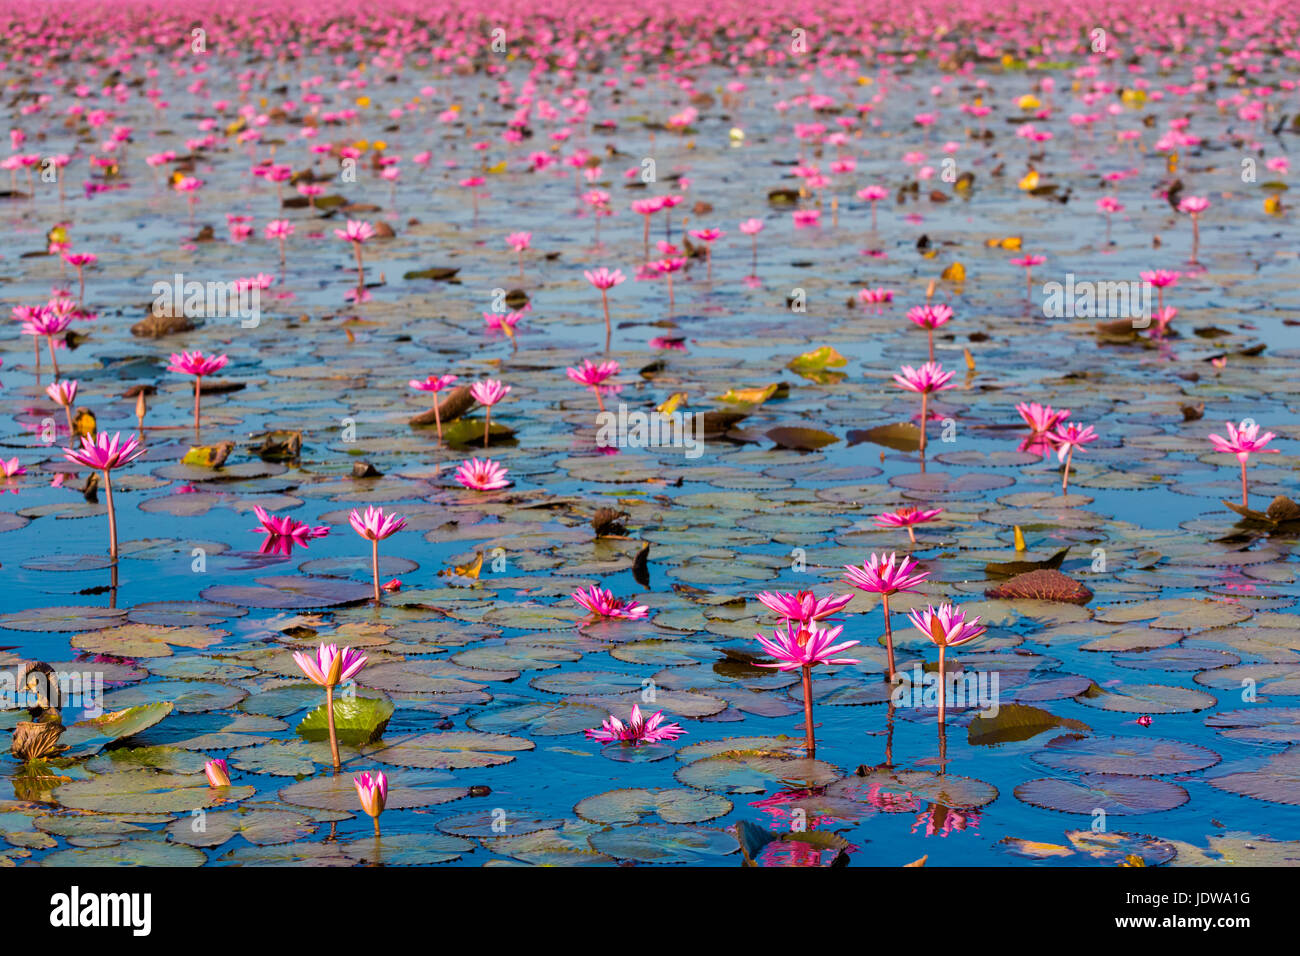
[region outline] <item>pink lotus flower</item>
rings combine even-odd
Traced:
[[[601,728],[585,730],[586,738],[606,743],[620,743],[632,745],[653,744],[662,741],[672,741],[687,733],[677,723],[663,724],[663,711],[657,712],[647,720],[643,718],[638,705],[634,702],[629,721],[625,724],[617,717],[612,714],[602,722]]]
[[[365,666],[367,658],[361,651],[347,646],[340,652],[337,645],[321,643],[314,656],[298,651],[293,653],[293,658],[305,675],[314,683],[325,688],[331,688],[349,680]]]
[[[613,593],[594,585],[587,589],[580,589],[572,593],[571,597],[581,606],[595,616],[626,620],[636,620],[645,618],[650,610],[647,606],[637,604],[630,600],[625,601],[614,597]]]
[[[486,379],[475,383],[471,388],[471,394],[473,398],[485,407],[484,448],[487,449],[490,438],[491,409],[496,404],[511,390],[511,386],[506,386],[499,380]]]
[[[103,432],[93,439],[86,435],[81,436],[81,449],[64,449],[64,456],[68,460],[102,472],[104,481],[110,540],[110,558],[116,560],[118,552],[116,524],[111,482],[111,471],[130,463],[144,454],[144,450],[134,436],[128,436],[124,441],[119,433],[115,433],[111,439]]]
[[[496,490],[507,487],[510,483],[506,477],[508,470],[492,460],[472,458],[463,462],[457,469],[454,476],[456,481],[464,487],[471,490],[484,491]]]
[[[429,392],[435,394],[434,407],[435,419],[439,443],[442,439],[442,431],[439,404],[436,397],[438,393],[450,386],[458,377],[454,375],[431,376],[422,381],[413,379],[409,381],[409,386],[413,389]]]
[[[511,248],[516,251],[518,260],[519,274],[522,279],[523,275],[523,254],[530,246],[532,235],[530,232],[521,232],[509,233],[505,239],[506,244]]]
[[[1248,495],[1246,474],[1247,462],[1252,453],[1278,453],[1280,449],[1264,447],[1277,435],[1269,431],[1259,436],[1259,425],[1248,419],[1241,422],[1240,426],[1234,426],[1231,422],[1225,423],[1228,436],[1227,440],[1215,433],[1207,436],[1217,451],[1236,455],[1241,467],[1242,483],[1242,508],[1248,507]]]
[[[1083,427],[1072,422],[1063,427],[1059,425],[1047,434],[1047,438],[1056,446],[1059,461],[1064,462],[1062,489],[1063,496],[1068,492],[1068,482],[1070,466],[1074,450],[1099,439],[1092,426]]]
[[[927,304],[911,308],[907,314],[908,319],[918,326],[927,330],[929,347],[929,362],[934,363],[933,335],[934,330],[949,322],[954,314],[951,307],[945,304],[931,305]]]
[[[260,523],[260,527],[251,530],[255,533],[268,535],[260,549],[261,554],[279,553],[287,555],[291,553],[294,544],[306,548],[310,540],[327,536],[331,530],[328,526],[311,526],[287,516],[281,517],[270,514],[260,506],[254,506],[254,512]]]
[[[917,629],[939,647],[939,694],[938,723],[945,724],[946,683],[945,672],[945,656],[947,648],[965,644],[985,634],[987,629],[979,625],[979,616],[967,621],[963,612],[952,604],[943,604],[937,611],[931,605],[924,611],[917,609],[908,612],[908,616]]]
[[[1027,299],[1032,299],[1032,271],[1034,267],[1041,265],[1046,262],[1046,257],[1038,255],[1028,254],[1019,258],[1014,258],[1010,260],[1011,264],[1022,267],[1026,270],[1026,295]]]
[[[374,226],[370,222],[355,220],[347,220],[344,229],[335,229],[334,233],[337,238],[357,244],[362,244],[375,236]]]
[[[878,515],[875,520],[878,527],[886,528],[891,527],[902,527],[906,529],[912,544],[916,544],[913,528],[917,525],[933,521],[942,513],[942,509],[922,509],[908,505],[893,512],[888,512]]]
[[[200,421],[201,379],[219,370],[227,364],[229,358],[225,355],[215,356],[204,356],[200,350],[192,352],[171,353],[168,371],[195,375],[194,390],[194,425],[196,437],[199,433]]]
[[[899,387],[921,394],[922,400],[919,451],[923,458],[925,453],[929,413],[928,406],[928,398],[931,393],[954,388],[949,382],[956,373],[952,371],[944,372],[941,364],[931,361],[917,368],[905,365],[901,367],[901,375],[892,376]]]
[[[227,762],[223,759],[210,759],[205,764],[204,769],[205,775],[211,787],[227,787],[231,784]]]
[[[1193,231],[1193,243],[1191,261],[1196,263],[1199,244],[1199,215],[1210,207],[1210,202],[1207,197],[1187,196],[1179,201],[1178,210],[1189,215],[1192,221]]]
[[[368,506],[363,514],[355,508],[350,512],[349,521],[355,532],[372,543],[372,568],[373,598],[376,605],[380,604],[380,591],[378,565],[378,542],[407,527],[405,518],[394,513],[385,514],[381,507]]]
[[[808,624],[832,617],[852,601],[852,595],[834,596],[818,599],[812,591],[800,591],[795,593],[783,592],[761,592],[756,596],[759,602],[783,619]]]
[[[796,210],[792,212],[792,217],[793,223],[796,229],[813,228],[820,225],[820,218],[821,214],[820,210],[814,209],[807,210]]]
[[[53,381],[45,390],[47,395],[58,404],[68,409],[75,400],[78,389],[78,382],[74,380]]]
[[[910,557],[906,557],[896,566],[897,554],[892,552],[887,560],[873,553],[863,567],[845,566],[847,582],[862,591],[881,594],[883,606],[887,652],[887,679],[892,683],[896,672],[889,604],[889,597],[893,594],[903,592],[914,592],[928,577],[930,573],[923,571],[914,571],[916,564]]]
[[[0,459],[0,476],[6,479],[23,475],[27,473],[26,467],[21,466],[17,457],[13,457],[9,459]]]
[[[1034,433],[1039,434],[1049,432],[1060,422],[1067,420],[1069,416],[1069,410],[1054,410],[1050,405],[1035,403],[1026,403],[1022,402],[1017,405],[1016,409],[1024,421]]]
[[[877,305],[886,304],[892,302],[894,297],[894,291],[881,287],[876,288],[865,288],[860,290],[858,294],[859,301],[866,305]]]
[[[843,627],[821,628],[814,623],[788,621],[784,628],[774,632],[770,640],[762,634],[755,635],[764,651],[775,659],[775,663],[760,663],[759,666],[785,671],[800,669],[802,679],[802,693],[805,715],[805,742],[808,759],[814,758],[816,753],[812,706],[811,668],[816,665],[843,665],[860,663],[857,659],[833,657],[837,653],[858,644],[858,640],[834,644],[842,632]]]
[[[604,411],[602,394],[616,392],[621,388],[616,385],[602,385],[607,379],[620,372],[620,364],[614,361],[609,361],[593,364],[590,360],[584,359],[581,366],[566,368],[566,374],[574,382],[592,389],[597,398],[600,411]]]
[[[858,198],[871,203],[872,221],[871,230],[876,231],[877,224],[876,213],[876,202],[888,198],[889,192],[885,187],[877,185],[872,185],[859,190],[856,194]]]
[[[372,818],[376,837],[380,836],[379,817],[385,808],[388,792],[388,780],[384,772],[380,771],[373,774],[365,771],[353,779],[361,807],[365,813]]]

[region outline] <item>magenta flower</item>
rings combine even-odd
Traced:
[[[933,521],[942,513],[942,509],[923,509],[908,505],[893,512],[888,512],[878,515],[875,520],[878,527],[886,528],[891,527],[904,527],[907,531],[914,547],[916,542],[913,528],[917,525]]]
[[[172,353],[170,357],[170,363],[167,368],[171,371],[195,376],[194,389],[194,427],[197,438],[200,425],[200,411],[201,379],[225,367],[229,358],[225,355],[204,356],[200,350],[192,352]]]
[[[595,364],[585,358],[580,367],[570,367],[566,369],[566,373],[571,380],[586,387],[591,388],[597,398],[600,411],[604,411],[603,399],[602,394],[606,392],[617,392],[621,386],[613,385],[602,385],[607,379],[619,373],[620,369],[619,363],[614,361],[607,361]]]
[[[1068,480],[1071,461],[1075,450],[1099,439],[1092,426],[1083,427],[1072,422],[1063,427],[1059,425],[1047,434],[1047,438],[1056,446],[1059,461],[1064,462],[1062,489],[1063,496],[1068,492]]]
[[[347,220],[345,229],[335,229],[334,233],[337,238],[352,243],[358,275],[356,294],[359,299],[364,289],[364,270],[362,254],[362,245],[376,234],[372,224],[368,222],[355,220]]]
[[[951,307],[945,304],[931,305],[927,304],[911,308],[907,314],[908,319],[912,321],[918,326],[927,330],[929,349],[929,362],[934,363],[933,333],[935,329],[940,327],[950,321],[953,315],[953,311]]]
[[[519,273],[520,278],[524,276],[523,265],[523,253],[530,247],[532,235],[530,232],[525,232],[521,231],[508,234],[505,239],[506,244],[517,253]]]
[[[78,389],[78,382],[74,380],[66,380],[62,381],[56,381],[45,388],[46,393],[51,399],[64,408],[70,434],[74,433],[71,414],[71,406],[75,400]]]
[[[0,478],[6,479],[23,475],[27,473],[26,467],[21,466],[17,457],[13,457],[9,459],[0,459]]]
[[[1242,486],[1242,508],[1248,507],[1248,496],[1246,472],[1248,459],[1253,453],[1278,453],[1280,449],[1264,447],[1277,435],[1269,431],[1259,436],[1259,425],[1248,419],[1242,421],[1239,427],[1229,422],[1225,424],[1228,435],[1227,440],[1215,433],[1207,436],[1217,451],[1236,455],[1241,466]]]
[[[115,560],[118,553],[116,524],[111,482],[111,471],[130,463],[144,454],[144,449],[133,435],[123,440],[120,433],[115,433],[111,439],[104,433],[100,433],[95,439],[82,435],[80,449],[73,448],[64,451],[64,458],[103,473],[110,538],[110,558]]]
[[[1046,262],[1046,257],[1038,255],[1028,254],[1019,258],[1014,258],[1010,260],[1011,264],[1022,267],[1026,270],[1026,287],[1027,299],[1032,300],[1032,271],[1034,267],[1041,265]]]
[[[917,368],[905,365],[901,367],[901,374],[892,376],[899,387],[921,394],[922,401],[919,450],[921,457],[925,454],[928,420],[929,416],[928,403],[929,395],[935,392],[956,388],[949,382],[956,373],[952,371],[945,372],[941,364],[930,361]]]
[[[1178,211],[1188,214],[1192,220],[1193,232],[1193,244],[1191,258],[1191,262],[1196,263],[1199,244],[1199,215],[1210,207],[1210,202],[1207,197],[1187,196],[1180,200],[1178,207]]]
[[[314,656],[298,651],[293,654],[294,660],[307,677],[316,684],[325,688],[327,721],[334,767],[336,772],[340,766],[333,702],[333,693],[336,686],[350,679],[358,673],[367,661],[366,656],[356,649],[346,647],[340,652],[337,645],[321,643]]]
[[[211,787],[229,787],[231,782],[227,762],[223,759],[210,759],[205,763],[204,772]]]
[[[1068,419],[1070,410],[1054,410],[1050,405],[1035,403],[1021,403],[1017,404],[1016,409],[1024,421],[1034,433],[1041,434],[1049,432],[1059,423]]]
[[[331,530],[328,526],[311,526],[287,516],[281,517],[270,514],[260,506],[255,506],[254,511],[261,526],[251,530],[255,533],[259,533],[267,535],[260,549],[261,554],[280,553],[286,555],[291,554],[294,544],[306,548],[310,540],[327,536]]]
[[[617,742],[630,745],[653,744],[662,741],[672,741],[687,733],[677,723],[663,724],[663,711],[657,712],[647,720],[643,718],[638,705],[634,703],[631,712],[630,718],[626,724],[613,714],[603,721],[600,729],[589,729],[585,731],[587,738],[605,743],[613,743]]]
[[[378,542],[396,533],[406,527],[405,518],[393,513],[385,514],[381,507],[368,506],[363,514],[354,508],[350,513],[349,522],[355,532],[372,543],[372,576],[374,588],[373,594],[376,605],[380,603],[380,591],[378,567]]]
[[[757,595],[759,602],[783,619],[806,624],[829,618],[844,608],[852,599],[852,595],[831,596],[818,600],[812,591],[800,591],[795,593],[783,592],[762,592]]]
[[[582,607],[595,616],[626,620],[638,620],[646,617],[649,610],[647,606],[637,604],[630,600],[625,601],[614,597],[613,593],[594,585],[587,589],[580,589],[572,593],[571,597]]]
[[[439,443],[442,439],[442,433],[439,404],[436,395],[448,387],[459,378],[454,375],[435,376],[431,375],[422,381],[413,379],[409,381],[409,386],[413,389],[434,393],[434,404],[435,419]]]
[[[380,836],[379,817],[385,808],[388,792],[388,781],[384,772],[380,771],[374,774],[363,772],[353,780],[363,811],[372,818],[376,837]]]
[[[507,487],[510,483],[506,477],[508,470],[496,462],[489,459],[480,460],[475,457],[463,462],[457,469],[454,476],[456,481],[467,489],[479,491],[491,491]]]
[[[925,611],[915,610],[908,612],[908,616],[917,629],[939,647],[939,696],[938,723],[945,724],[946,683],[945,672],[945,656],[947,648],[962,645],[979,637],[986,633],[986,628],[980,626],[978,615],[967,622],[963,611],[951,604],[943,604],[937,611],[930,605]]]
[[[485,407],[484,448],[487,448],[490,437],[491,409],[496,404],[511,390],[512,386],[507,386],[498,380],[487,379],[475,383],[471,388],[471,394],[473,398]]]
[[[847,583],[860,590],[870,593],[877,593],[882,596],[887,650],[888,679],[892,683],[896,672],[889,604],[889,597],[893,594],[903,592],[915,592],[918,586],[928,578],[930,572],[914,570],[918,567],[912,558],[904,557],[896,567],[897,554],[892,552],[887,560],[873,553],[863,567],[845,566]]]
[[[821,628],[814,623],[788,621],[783,629],[775,631],[771,640],[761,634],[754,635],[766,653],[776,659],[774,663],[760,663],[759,666],[773,668],[783,671],[800,669],[802,679],[802,692],[805,714],[805,732],[807,757],[815,758],[816,746],[812,710],[811,668],[816,665],[843,665],[859,663],[857,659],[837,658],[832,655],[860,643],[856,640],[834,644],[842,632],[843,627]]]

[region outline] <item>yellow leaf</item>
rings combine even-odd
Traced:
[[[1024,191],[1031,191],[1038,187],[1039,183],[1039,175],[1036,170],[1031,170],[1024,178],[1019,181],[1019,188]]]
[[[55,226],[48,231],[47,240],[52,243],[57,243],[64,244],[68,243],[68,234],[66,228],[62,226]]]
[[[915,867],[924,867],[928,858],[928,854],[908,864],[904,864],[904,868]]]
[[[1031,94],[1027,94],[1017,99],[1017,105],[1022,109],[1028,110],[1040,108],[1041,104],[1037,98]]]
[[[730,389],[725,393],[716,397],[721,401],[733,403],[752,404],[761,404],[773,396],[779,388],[778,382],[762,388],[736,389]]]
[[[963,351],[966,365],[969,372],[973,373],[976,369],[976,365],[972,355],[968,348],[964,348]]]
[[[1122,862],[1117,865],[1122,867],[1146,867],[1145,861],[1140,857],[1133,854],[1128,854]]]
[[[194,446],[190,448],[181,460],[182,464],[201,467],[215,468],[221,466],[226,460],[234,447],[233,442],[221,442],[214,445],[204,446]]]
[[[952,263],[942,272],[941,277],[944,280],[956,282],[961,282],[965,280],[966,276],[966,271],[963,264],[958,261]]]
[[[484,552],[480,551],[476,553],[474,560],[464,566],[455,566],[451,569],[444,569],[438,572],[440,576],[450,576],[454,575],[459,576],[466,577],[477,580],[479,578],[484,558]]]
[[[661,414],[666,416],[671,414],[687,399],[687,393],[683,392],[676,392],[669,396],[669,398],[659,405],[656,410]]]
[[[371,101],[369,97],[364,95],[357,98],[356,103],[357,106],[363,109],[369,107]]]
[[[1127,89],[1122,91],[1121,98],[1124,103],[1134,109],[1140,108],[1147,101],[1147,95],[1144,90],[1136,89]]]
[[[1176,173],[1179,165],[1179,156],[1176,151],[1172,151],[1167,157],[1166,162],[1167,172],[1171,174]]]
[[[498,174],[505,173],[507,169],[507,160],[502,160],[502,161],[487,169],[488,174]]]
[[[1267,215],[1280,215],[1283,209],[1280,196],[1268,196],[1264,201],[1264,209]]]
[[[1022,530],[1018,525],[1014,527],[1014,547],[1017,552],[1022,552],[1026,550],[1026,545]]]
[[[378,140],[374,142],[373,147],[376,151],[383,152],[387,147],[387,142],[382,140]]]

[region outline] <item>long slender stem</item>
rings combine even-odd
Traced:
[[[442,440],[442,429],[440,415],[439,401],[436,393],[435,392],[434,401],[434,409],[438,440],[440,444]]]
[[[118,553],[118,540],[110,472],[107,470],[103,471],[106,496],[106,504],[109,526],[110,548],[110,558],[116,560]]]
[[[55,355],[54,336],[48,336],[47,339],[50,356],[53,368],[53,377],[56,382],[59,378],[59,371]]]
[[[483,446],[485,450],[488,447],[490,432],[491,406],[486,406],[485,411],[486,415],[485,420],[485,424],[484,441]]]
[[[922,391],[922,398],[921,423],[920,446],[919,450],[922,458],[924,458],[926,446],[926,437],[928,418],[928,392]]]
[[[892,630],[890,618],[889,599],[889,593],[882,593],[887,654],[888,679],[892,685],[896,672],[894,648],[892,640]]]
[[[374,595],[374,600],[377,606],[380,602],[380,591],[378,577],[377,549],[378,547],[377,538],[372,541],[372,572]]]
[[[811,670],[810,665],[803,665],[802,670],[802,685],[805,715],[806,749],[809,759],[814,758],[816,746],[813,726],[812,705]]]
[[[335,772],[340,769],[341,763],[338,746],[333,706],[334,696],[334,686],[326,686],[326,699],[327,719],[333,765]]]
[[[939,696],[938,721],[940,725],[945,723],[946,689],[945,666],[945,657],[946,645],[939,645]]]
[[[375,815],[372,819],[374,827],[374,833],[376,838],[380,838],[381,834],[380,833],[379,817]]]
[[[194,427],[197,440],[198,439],[200,430],[200,406],[201,384],[201,376],[196,376],[194,386]]]
[[[1242,460],[1241,465],[1242,502],[1243,508],[1248,508],[1247,478],[1247,466],[1246,461]]]
[[[607,354],[610,349],[612,334],[612,329],[608,303],[607,290],[601,289],[605,325],[606,329],[606,343],[605,350]]]
[[[1068,484],[1069,472],[1072,459],[1073,445],[1068,448],[1066,458],[1062,484],[1062,490],[1063,496],[1068,494]]]

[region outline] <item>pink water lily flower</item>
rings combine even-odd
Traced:
[[[1236,455],[1241,467],[1242,495],[1242,508],[1248,507],[1248,495],[1246,471],[1250,455],[1256,453],[1279,453],[1279,449],[1265,447],[1276,435],[1270,431],[1259,435],[1259,425],[1248,419],[1235,426],[1229,422],[1225,423],[1228,439],[1213,433],[1207,436],[1217,451]]]
[[[1028,254],[1018,258],[1014,258],[1010,260],[1011,264],[1022,267],[1026,270],[1026,295],[1027,299],[1032,299],[1032,269],[1047,262],[1045,256]]]
[[[465,488],[478,491],[492,491],[507,487],[510,483],[506,477],[508,470],[493,460],[472,458],[461,463],[454,475],[455,480]]]
[[[388,792],[388,779],[381,770],[373,774],[365,771],[353,779],[360,804],[364,812],[372,818],[376,837],[380,836],[379,817],[385,808]]]
[[[781,671],[800,670],[802,681],[802,694],[805,716],[805,744],[808,758],[815,758],[816,750],[812,706],[811,668],[817,665],[846,665],[860,663],[857,659],[834,657],[837,653],[857,645],[859,641],[835,642],[842,632],[842,625],[823,629],[815,623],[788,621],[783,629],[775,630],[771,639],[762,634],[755,635],[765,653],[776,659],[774,663],[759,663],[759,666],[773,668]]]
[[[944,604],[937,610],[932,606],[927,606],[926,610],[913,609],[908,615],[914,627],[939,647],[939,694],[938,723],[945,723],[946,684],[945,671],[945,656],[947,648],[965,644],[985,634],[987,629],[979,624],[980,619],[977,615],[968,621],[961,610],[952,604]]]
[[[195,379],[194,386],[194,425],[196,436],[199,434],[200,420],[201,381],[203,377],[210,375],[224,367],[229,360],[225,354],[219,356],[215,355],[204,356],[200,350],[192,352],[172,353],[167,367],[169,371],[193,375]]]
[[[26,467],[21,466],[17,457],[13,457],[9,459],[0,459],[0,476],[6,479],[23,475],[27,473]]]
[[[362,254],[362,247],[364,243],[375,236],[376,232],[374,227],[370,222],[355,220],[347,220],[345,229],[335,229],[334,233],[337,238],[352,243],[357,269],[357,285],[358,295],[364,288],[364,270]]]
[[[356,533],[372,543],[372,566],[373,598],[376,605],[380,604],[380,591],[378,567],[378,542],[407,527],[405,517],[392,513],[386,514],[381,507],[368,506],[363,513],[354,508],[350,513],[348,522]]]
[[[106,507],[109,525],[110,545],[110,559],[116,559],[118,553],[116,523],[111,481],[111,471],[130,463],[144,454],[145,450],[133,435],[123,439],[120,433],[115,433],[111,438],[105,433],[100,433],[94,438],[82,435],[80,448],[66,449],[64,453],[65,459],[102,472],[106,496]]]
[[[767,608],[785,620],[807,623],[823,620],[831,617],[843,609],[852,599],[853,595],[834,596],[818,599],[812,591],[791,592],[762,592],[757,595],[757,600]]]
[[[338,748],[334,709],[334,690],[336,686],[351,679],[360,671],[368,659],[358,650],[346,646],[340,653],[337,645],[322,643],[313,656],[297,650],[293,655],[294,660],[309,680],[325,689],[327,722],[334,768],[337,773],[341,762]]]
[[[630,718],[626,724],[613,714],[606,718],[599,729],[589,729],[585,731],[586,738],[606,743],[620,743],[632,745],[653,744],[662,741],[673,741],[687,732],[675,723],[663,724],[663,711],[658,711],[648,719],[643,718],[638,706],[635,702],[632,707]]]
[[[504,398],[512,387],[504,385],[500,380],[487,379],[477,382],[471,386],[471,394],[473,398],[485,407],[484,448],[487,448],[490,438],[491,412],[492,407]]]
[[[594,585],[587,589],[579,589],[571,594],[574,601],[592,614],[601,617],[626,620],[637,620],[645,618],[648,614],[649,608],[631,601],[615,598],[612,592]]]
[[[876,516],[875,521],[878,527],[886,528],[891,527],[901,527],[906,529],[912,544],[916,544],[914,529],[916,525],[933,521],[941,514],[943,509],[924,509],[913,506],[907,506],[892,512],[887,512]]]
[[[592,390],[597,398],[599,410],[604,413],[603,394],[617,392],[621,386],[602,384],[609,378],[619,373],[620,369],[619,362],[607,361],[596,364],[585,358],[580,367],[568,367],[565,372],[571,380]]]
[[[1092,426],[1084,427],[1072,422],[1064,426],[1059,425],[1047,433],[1047,437],[1057,449],[1058,460],[1064,463],[1062,490],[1063,495],[1068,492],[1068,480],[1072,456],[1076,448],[1082,449],[1086,445],[1099,439]]]
[[[882,597],[887,653],[887,678],[892,684],[896,671],[889,603],[889,597],[896,593],[912,593],[929,577],[929,572],[916,570],[917,566],[913,558],[905,557],[896,565],[897,553],[890,553],[888,560],[873,553],[861,568],[845,565],[847,583],[860,590],[870,593],[879,593]]]
[[[950,382],[954,375],[954,371],[944,371],[941,364],[930,361],[917,368],[905,365],[901,367],[901,374],[892,376],[899,387],[921,394],[922,401],[919,450],[921,457],[925,455],[928,420],[929,416],[928,401],[929,395],[935,392],[956,388]]]
[[[459,378],[454,375],[444,375],[440,376],[430,375],[424,380],[411,379],[408,385],[413,389],[433,393],[435,397],[434,402],[434,411],[438,440],[442,441],[442,431],[439,402],[436,394],[449,387]]]
[[[1032,431],[1039,434],[1049,432],[1060,422],[1067,420],[1069,416],[1069,410],[1064,409],[1056,410],[1046,404],[1020,402],[1015,408]]]
[[[1211,206],[1208,197],[1188,196],[1179,200],[1178,211],[1188,214],[1192,220],[1193,232],[1193,243],[1191,257],[1191,263],[1196,263],[1199,244],[1199,216]]]
[[[327,536],[332,529],[328,526],[311,526],[287,516],[281,517],[270,514],[260,506],[254,506],[254,512],[260,523],[260,527],[251,529],[253,532],[267,535],[260,549],[263,554],[275,553],[290,554],[294,545],[306,548],[310,540]]]
[[[906,317],[920,327],[926,329],[928,335],[929,351],[929,362],[933,364],[934,358],[933,334],[935,329],[940,327],[950,321],[953,315],[953,311],[951,307],[945,304],[927,304],[910,308]]]
[[[519,272],[519,276],[522,278],[524,274],[523,269],[523,253],[530,247],[532,235],[530,232],[525,232],[521,231],[508,234],[505,239],[506,244],[517,253]]]

